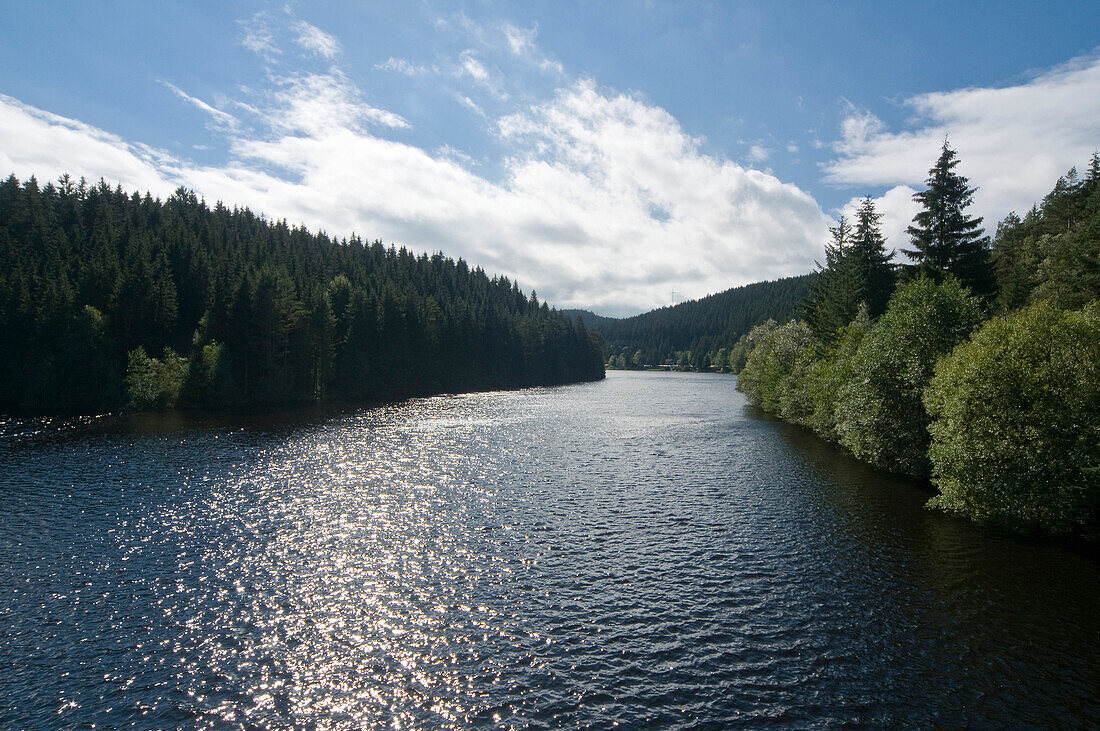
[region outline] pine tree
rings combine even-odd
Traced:
[[[860,281],[862,300],[867,303],[869,314],[873,319],[884,312],[894,286],[894,271],[891,262],[893,252],[887,252],[885,239],[882,235],[880,226],[881,214],[876,212],[873,202],[868,196],[862,200],[856,215],[856,226],[851,242],[849,255],[853,261],[854,268]]]
[[[953,170],[959,163],[956,153],[945,139],[940,157],[930,170],[926,190],[916,193],[913,199],[922,205],[923,210],[917,213],[907,230],[914,248],[902,250],[914,262],[917,270],[938,280],[946,274],[952,274],[976,293],[985,295],[991,292],[992,279],[989,258],[989,243],[981,227],[982,217],[969,218],[964,211],[972,202],[975,189],[968,186],[968,179]]]
[[[818,264],[818,271],[802,309],[801,315],[818,337],[828,340],[834,336],[838,329],[848,324],[854,316],[864,296],[864,291],[855,259],[852,255],[853,248],[852,229],[845,216],[840,216],[835,227],[829,229],[832,240],[826,247],[826,261],[824,265]]]

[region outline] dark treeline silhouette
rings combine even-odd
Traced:
[[[669,361],[683,369],[705,370],[710,369],[727,370],[730,356],[738,340],[754,326],[770,318],[782,321],[793,316],[806,294],[813,275],[803,275],[734,288],[723,292],[623,319],[600,317],[584,311],[566,309],[566,314],[580,319],[604,338],[605,351],[612,366],[630,368],[645,365],[661,365]]]
[[[166,200],[64,178],[41,187],[33,177],[22,183],[12,176],[0,184],[0,330],[5,336],[0,358],[0,410],[7,412],[91,412],[125,407],[224,406],[330,400],[379,401],[431,393],[558,384],[603,377],[603,361],[596,337],[503,277],[494,277],[438,254],[421,255],[353,237],[341,240],[263,218],[246,209],[209,206],[183,188]]]

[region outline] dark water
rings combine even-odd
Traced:
[[[633,727],[720,728],[740,725],[1095,726],[1100,718],[1100,566],[1075,554],[999,539],[956,520],[920,509],[927,493],[877,474],[798,431],[750,413],[730,376],[614,373],[603,383],[556,389],[432,398],[363,412],[205,421],[174,416],[62,423],[8,422],[0,439],[0,727],[296,727]]]

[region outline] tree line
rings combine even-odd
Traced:
[[[801,275],[739,287],[698,299],[658,309],[629,318],[605,318],[581,311],[566,311],[572,315],[586,321],[603,339],[609,367],[630,369],[669,363],[682,370],[729,370],[731,354],[737,341],[754,326],[770,318],[784,319],[793,315],[804,298],[813,275]]]
[[[258,216],[246,208],[209,207],[192,192],[180,188],[166,200],[67,177],[41,187],[34,177],[22,183],[13,175],[0,184],[0,325],[6,344],[0,355],[0,410],[7,413],[86,413],[125,408],[218,407],[334,400],[373,402],[434,393],[558,384],[604,377],[599,341],[584,327],[520,291],[516,283],[438,254],[429,256],[352,237],[340,239]]]
[[[933,482],[940,492],[929,504],[981,522],[1028,532],[1100,537],[1100,156],[1094,154],[1083,178],[1072,168],[1024,218],[1012,212],[998,225],[992,241],[982,231],[982,219],[967,214],[975,189],[956,170],[958,156],[946,141],[922,191],[914,195],[921,208],[908,229],[907,265],[893,266],[872,200],[864,199],[852,224],[841,217],[799,316],[780,325],[773,319],[751,330],[745,340],[749,353],[737,383],[751,403],[836,442],[861,459],[886,470]]]

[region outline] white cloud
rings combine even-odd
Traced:
[[[466,95],[456,94],[456,97],[460,103],[467,107],[483,118],[487,116],[481,107]]]
[[[340,52],[340,44],[335,38],[316,27],[304,21],[298,21],[293,26],[298,35],[296,41],[304,50],[314,53],[330,60],[334,59]]]
[[[564,67],[560,62],[548,59],[544,59],[539,62],[539,68],[546,72],[555,74],[560,76],[565,74]]]
[[[245,48],[270,61],[276,55],[281,53],[280,49],[275,45],[274,36],[269,24],[266,12],[259,12],[246,21],[238,21],[245,31],[245,35],[241,42]]]
[[[36,174],[42,180],[54,179],[65,172],[94,181],[101,177],[122,184],[125,188],[167,194],[175,188],[172,165],[166,154],[138,145],[129,144],[118,137],[86,124],[34,108],[6,95],[0,95],[0,169],[24,179]]]
[[[763,162],[767,160],[770,153],[765,147],[757,144],[750,147],[747,157],[751,161],[757,163]]]
[[[477,81],[484,82],[489,78],[489,74],[483,64],[478,60],[468,51],[462,53],[461,64],[463,71]]]
[[[400,127],[401,118],[363,103],[357,88],[336,68],[325,74],[289,74],[237,106],[257,110],[256,119],[224,131],[231,157],[224,165],[201,165],[126,141],[95,128],[0,97],[0,168],[45,179],[68,172],[164,195],[183,184],[211,201],[220,200],[339,235],[356,232],[425,251],[439,250],[511,277],[559,306],[584,306],[615,315],[641,311],[663,303],[671,289],[693,298],[744,283],[809,271],[819,254],[829,221],[809,194],[772,176],[702,152],[699,141],[685,133],[673,116],[632,96],[601,91],[593,81],[581,81],[559,90],[552,99],[499,119],[497,134],[510,151],[499,183],[473,173],[463,154],[445,147],[432,153],[378,136],[369,125],[379,123]]]
[[[460,67],[457,73],[458,77],[467,76],[474,80],[476,84],[491,94],[499,100],[506,100],[510,97],[501,87],[500,80],[493,77],[483,63],[473,55],[473,51],[467,50],[460,55]]]
[[[509,47],[513,55],[520,56],[524,55],[534,50],[534,39],[537,33],[537,26],[529,29],[525,29],[519,28],[510,24],[504,24],[504,31]]]
[[[277,88],[273,95],[277,107],[267,118],[273,128],[284,134],[302,133],[314,134],[336,129],[358,129],[361,121],[392,128],[409,128],[408,122],[398,114],[362,103],[356,88],[340,70],[335,68],[326,73],[292,74],[277,81]]]
[[[428,72],[427,66],[415,65],[404,59],[390,57],[386,62],[375,65],[375,69],[380,70],[397,72],[409,76],[415,76],[424,74]]]
[[[914,189],[906,184],[889,188],[883,195],[873,199],[876,211],[882,215],[881,229],[886,241],[887,250],[894,250],[894,260],[901,263],[908,263],[912,261],[902,253],[902,249],[911,248],[906,230],[919,208],[919,204],[913,200]],[[853,223],[862,197],[853,197],[840,211]]]
[[[839,156],[825,166],[826,180],[848,186],[891,187],[886,196],[896,203],[915,188],[921,188],[946,136],[960,157],[958,171],[978,187],[972,212],[985,218],[986,230],[993,231],[998,221],[1013,210],[1024,212],[1051,190],[1057,177],[1073,165],[1082,166],[1100,143],[1100,55],[1082,57],[1040,75],[1025,84],[998,88],[971,88],[925,94],[904,100],[918,121],[911,129],[891,131],[871,113],[852,109],[842,125],[842,138],[836,146]],[[884,216],[884,227],[898,234],[908,223],[916,206],[891,205],[892,211]],[[891,242],[892,246],[907,246],[907,236]],[[909,216],[904,221],[893,216]]]
[[[211,116],[217,125],[229,129],[237,128],[238,120],[232,115],[214,107],[199,99],[189,95],[171,83],[166,81],[161,81],[162,84],[180,98],[186,101]]]

